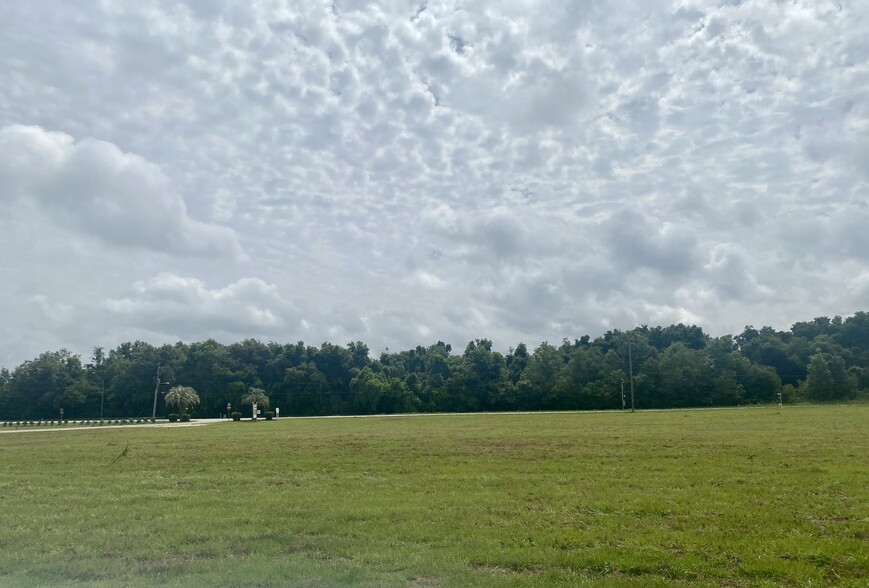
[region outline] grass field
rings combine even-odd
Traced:
[[[442,416],[283,420],[218,424],[188,428],[133,428],[0,434],[0,586],[795,586],[869,586],[869,405],[630,413]]]

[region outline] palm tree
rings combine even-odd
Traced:
[[[184,414],[185,410],[189,407],[200,403],[200,399],[194,388],[187,386],[175,386],[166,393],[165,400],[167,405],[178,405],[180,414]]]
[[[241,399],[241,403],[244,405],[256,405],[261,406],[266,410],[269,406],[269,399],[265,392],[262,388],[252,387],[248,391]],[[253,414],[253,418],[256,419],[256,414]]]

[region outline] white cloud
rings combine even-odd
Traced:
[[[869,90],[869,5],[853,2],[631,2],[621,5],[569,1],[480,3],[383,1],[364,4],[350,1],[86,3],[34,0],[10,4],[0,27],[0,258],[5,287],[0,292],[0,321],[13,336],[0,345],[0,364],[21,361],[47,345],[82,350],[132,337],[270,336],[290,340],[366,340],[373,349],[411,347],[441,338],[460,349],[468,339],[487,336],[503,347],[661,321],[695,319],[715,334],[768,323],[780,328],[798,320],[867,309],[862,275],[867,253]],[[94,301],[113,300],[113,312]],[[227,308],[240,319],[221,319]]]
[[[228,336],[244,337],[253,332],[261,336],[271,336],[299,326],[299,314],[294,305],[281,297],[275,286],[256,278],[244,278],[223,287],[210,289],[199,279],[164,273],[144,281],[135,282],[131,296],[118,299],[106,299],[103,307],[115,316],[116,320],[146,328],[162,333],[170,333],[177,337],[189,337],[193,332],[197,338],[217,337],[224,339]]]
[[[110,143],[89,139],[76,143],[69,135],[32,126],[10,125],[0,129],[0,184],[7,186],[0,194],[13,207],[19,199],[29,199],[38,203],[40,209],[60,226],[72,226],[113,245],[140,247],[170,253],[234,258],[242,254],[237,238],[231,229],[196,221],[189,216],[183,199],[172,191],[171,182],[158,167],[133,154],[124,153]]]

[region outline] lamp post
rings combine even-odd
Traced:
[[[625,408],[625,402],[624,383],[624,379],[621,379],[621,408],[624,412]]]
[[[631,343],[628,344],[629,356],[630,385],[631,401],[631,413],[635,412],[634,382],[634,378],[632,366],[632,362]]]
[[[172,382],[160,382],[160,372],[161,366],[158,365],[157,369],[153,403],[152,415],[152,419],[156,419],[157,398],[160,385],[167,385]]]

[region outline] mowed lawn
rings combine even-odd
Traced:
[[[373,418],[303,419],[215,424],[201,427],[132,428],[0,434],[0,586],[869,586],[869,405],[841,406],[626,413],[421,416]]]

